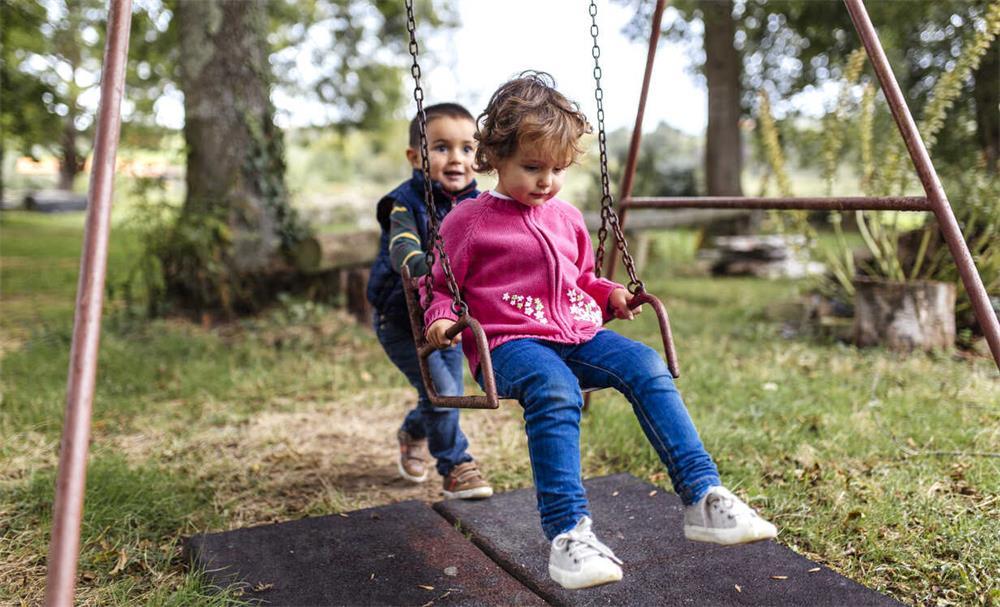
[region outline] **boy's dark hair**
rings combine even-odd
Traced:
[[[466,119],[475,124],[475,119],[471,113],[463,106],[457,103],[451,103],[447,102],[430,105],[424,108],[427,124],[436,118],[443,117],[449,117],[459,119]],[[409,127],[409,147],[419,151],[420,141],[418,115],[411,120]]]

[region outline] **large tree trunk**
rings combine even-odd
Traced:
[[[705,163],[707,194],[711,196],[742,196],[742,191],[740,179],[742,167],[741,135],[739,130],[741,86],[741,58],[734,46],[735,25],[732,16],[733,4],[731,0],[707,0],[699,3],[705,24],[704,43],[706,55],[705,71],[708,87],[708,116]]]
[[[67,116],[62,133],[61,150],[62,156],[59,174],[59,189],[71,190],[76,177],[82,169],[83,162],[78,152],[76,144],[77,134],[74,115],[72,113]]]
[[[181,45],[181,81],[185,96],[185,138],[187,146],[187,196],[177,225],[162,255],[169,299],[194,313],[229,313],[255,310],[273,295],[268,287],[281,263],[280,251],[299,235],[299,224],[288,203],[284,182],[284,163],[281,133],[273,124],[273,109],[269,100],[270,85],[264,0],[180,0],[177,13]]]
[[[975,86],[973,93],[975,104],[977,138],[988,170],[993,173],[997,172],[1000,159],[1000,114],[996,111],[1000,103],[1000,40],[994,40],[992,47],[983,57],[978,69],[974,73]]]

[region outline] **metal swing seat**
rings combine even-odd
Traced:
[[[413,77],[424,182],[424,200],[429,212],[429,235],[426,253],[429,275],[432,271],[436,256],[440,258],[440,263],[453,299],[452,310],[460,318],[445,334],[451,340],[466,329],[470,330],[480,357],[484,394],[469,396],[444,396],[437,393],[427,359],[438,349],[425,338],[424,312],[432,297],[431,280],[424,281],[424,300],[421,301],[419,280],[411,275],[405,264],[401,270],[405,296],[422,379],[430,402],[436,407],[479,409],[497,409],[502,396],[498,394],[487,337],[478,321],[470,314],[455,280],[439,229],[440,222],[432,193],[426,129],[427,123],[424,110],[412,0],[405,0],[409,38],[409,51],[412,58],[411,73]],[[632,310],[644,304],[650,305],[656,314],[668,369],[675,380],[680,374],[667,311],[659,299],[645,290],[644,284],[639,278],[615,209],[610,189],[604,121],[603,94],[600,83],[601,73],[599,62],[600,50],[597,39],[599,29],[596,22],[596,1],[591,0],[589,11],[592,19],[591,32],[593,43],[595,90],[602,183],[601,226],[598,232],[599,245],[595,257],[595,272],[600,278],[609,224],[614,232],[617,247],[630,278],[627,288],[634,296],[629,305]],[[588,393],[599,389],[588,388],[581,391]]]

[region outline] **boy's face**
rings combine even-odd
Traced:
[[[512,198],[525,205],[534,207],[543,205],[561,190],[569,162],[557,162],[543,151],[519,146],[515,154],[496,163],[498,178],[497,191]]]
[[[476,128],[473,122],[465,118],[458,118],[447,116],[439,116],[430,121],[426,126],[429,154],[431,180],[439,182],[447,191],[456,192],[464,189],[472,182],[474,175],[472,168],[476,147],[475,134]],[[421,158],[419,150],[409,147],[405,155],[413,168],[421,169]]]

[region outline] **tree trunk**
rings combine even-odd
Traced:
[[[996,174],[998,170],[998,160],[1000,160],[1000,114],[996,111],[1000,103],[1000,40],[994,40],[992,47],[983,57],[978,69],[974,73],[975,86],[973,92],[975,104],[977,138],[989,172]]]
[[[707,194],[711,196],[742,196],[742,190],[740,181],[742,166],[741,134],[739,130],[741,86],[741,58],[734,46],[735,26],[732,15],[733,0],[708,0],[700,2],[705,27],[704,44],[706,55],[705,71],[708,87],[708,116],[705,163]]]
[[[955,339],[955,309],[956,291],[954,283],[923,281],[902,283],[873,279],[855,279],[855,290],[854,343],[859,346],[883,345],[893,351],[952,349]]]
[[[72,190],[73,185],[76,177],[82,169],[82,160],[79,155],[76,145],[76,138],[77,134],[74,115],[72,113],[68,115],[64,124],[61,146],[62,158],[60,167],[58,188],[64,190]]]
[[[266,34],[267,23],[264,0],[180,0],[177,11],[181,47],[180,70],[185,99],[185,138],[187,146],[186,197],[178,223],[161,254],[169,297],[193,313],[253,311],[269,301],[268,279],[283,262],[279,253],[302,233],[297,218],[289,206],[284,181],[283,144],[280,131],[273,125]]]

